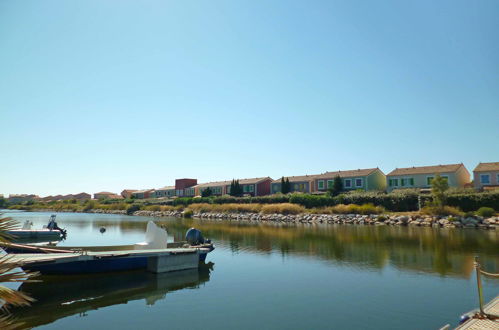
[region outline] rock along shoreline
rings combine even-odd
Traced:
[[[348,214],[309,214],[307,213],[294,215],[274,214],[246,213],[217,213],[210,212],[206,213],[195,213],[191,216],[198,219],[217,220],[227,220],[259,222],[288,223],[307,223],[312,224],[316,223],[329,224],[346,224],[384,226],[410,226],[452,228],[471,228],[493,230],[499,228],[499,217],[493,217],[485,218],[477,216],[471,217],[440,216],[418,215],[370,215]],[[130,215],[137,216],[160,217],[183,217],[185,212],[177,211],[153,211],[139,210]],[[114,214],[127,215],[126,211],[122,210],[112,210],[94,209],[83,212],[75,212],[78,213],[91,213]],[[51,211],[49,210],[32,210],[35,211]]]

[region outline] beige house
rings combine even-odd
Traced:
[[[94,199],[98,200],[103,199],[120,199],[124,198],[122,196],[115,193],[109,192],[97,192],[99,193],[94,193]]]
[[[435,176],[437,174],[447,179],[449,187],[464,187],[465,185],[470,183],[470,174],[463,164],[453,164],[443,165],[427,166],[403,168],[398,168],[387,174],[387,190],[390,191],[397,189],[419,188],[420,189],[431,188],[431,181]]]
[[[474,184],[475,188],[479,190],[488,189],[495,189],[499,188],[499,162],[492,162],[488,163],[481,163],[475,168],[473,172],[474,176]]]

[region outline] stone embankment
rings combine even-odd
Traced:
[[[406,226],[441,227],[450,228],[454,228],[458,227],[467,228],[494,229],[499,228],[499,217],[492,217],[488,218],[478,217],[455,217],[451,216],[441,217],[421,215],[413,215],[409,216],[401,215],[367,215],[345,214],[302,214],[294,215],[272,214],[248,213],[194,213],[193,217],[202,219],[221,220],[255,221],[260,222],[304,223],[354,224],[383,226],[383,225]],[[167,216],[172,217],[182,217],[184,212],[174,211],[168,211],[164,212],[156,211],[137,211],[133,215],[142,216],[163,217]]]
[[[370,225],[381,226],[387,225],[398,226],[416,226],[429,227],[462,228],[499,229],[499,217],[493,217],[485,218],[477,216],[471,217],[439,216],[417,215],[368,215],[346,214],[307,214],[309,213],[294,215],[249,213],[194,213],[192,216],[199,219],[267,222],[294,223],[312,223],[345,224]],[[165,217],[183,217],[185,212],[175,211],[152,211],[140,210],[133,213],[134,216]],[[123,215],[128,214],[123,210],[110,210],[95,209],[86,211],[88,213],[94,213],[117,214]]]

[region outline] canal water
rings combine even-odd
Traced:
[[[141,271],[91,276],[39,277],[43,282],[23,284],[22,288],[37,300],[31,307],[14,309],[13,314],[28,327],[44,329],[140,329],[158,328],[167,329],[349,329],[436,329],[448,323],[455,325],[462,313],[477,307],[476,280],[473,267],[473,257],[479,255],[487,271],[499,273],[499,231],[402,227],[338,225],[282,225],[167,218],[157,218],[96,214],[57,213],[58,224],[68,230],[68,238],[58,246],[130,244],[143,241],[147,221],[153,220],[166,226],[171,240],[182,240],[187,228],[196,227],[215,243],[216,247],[200,270],[156,275]],[[31,220],[37,228],[47,223],[51,213],[7,211],[3,214],[22,221]],[[484,279],[484,294],[487,301],[499,294],[499,280]]]

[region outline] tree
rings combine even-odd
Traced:
[[[445,192],[449,189],[448,180],[438,174],[436,174],[434,178],[431,180],[433,203],[433,205],[439,208],[441,208],[446,205],[445,204],[446,200]]]
[[[26,306],[35,300],[19,291],[8,288],[0,285],[0,329],[14,329],[21,325],[15,323],[7,309],[10,306]],[[28,279],[36,274],[30,273],[25,272],[20,269],[20,264],[13,262],[8,254],[0,256],[0,283],[15,282],[26,282],[30,280]],[[8,242],[12,237],[5,232],[16,228],[17,230],[18,224],[10,218],[0,218],[0,242]]]
[[[243,192],[243,190],[239,183],[239,180],[237,180],[233,179],[230,186],[230,195],[233,196],[237,197],[242,196]]]
[[[339,175],[338,175],[334,177],[334,178],[332,187],[328,189],[328,191],[331,196],[335,196],[339,194],[343,189],[343,183]]]
[[[201,194],[203,198],[204,197],[208,197],[212,196],[213,193],[210,187],[207,187],[207,188],[203,190]]]
[[[290,192],[290,185],[289,178],[284,179],[284,177],[282,177],[281,180],[281,193],[286,194]]]

